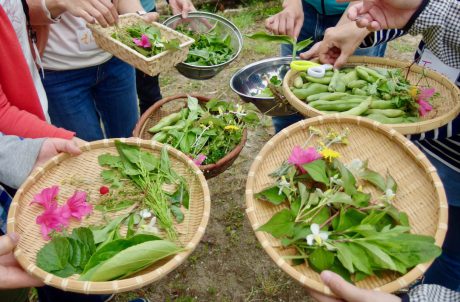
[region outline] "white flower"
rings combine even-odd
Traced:
[[[141,226],[141,230],[146,233],[160,234],[159,233],[159,229],[155,226],[156,222],[156,217],[154,216],[149,223],[150,224],[145,224]]]
[[[386,192],[385,193],[384,197],[386,201],[390,202],[394,200],[395,198],[395,194],[392,189],[388,189],[384,191]]]
[[[140,218],[147,219],[149,218],[152,217],[152,214],[148,209],[144,209],[140,211],[139,214],[142,217]]]
[[[325,231],[320,231],[320,227],[319,225],[314,223],[310,227],[312,234],[309,234],[306,238],[307,244],[311,246],[316,242],[318,245],[322,245],[323,241],[325,241],[328,239],[329,233]]]
[[[290,184],[286,179],[284,175],[283,177],[282,175],[281,180],[278,184],[279,190],[278,195],[282,195],[281,194],[284,188],[288,188],[289,190],[290,186]]]

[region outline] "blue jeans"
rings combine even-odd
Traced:
[[[444,186],[448,200],[449,206],[448,229],[442,249],[443,249],[441,256],[436,259],[424,275],[423,283],[428,284],[436,284],[441,285],[455,291],[460,291],[460,192],[459,188],[460,180],[460,173],[453,170],[428,154],[425,153],[431,163],[435,166]]]
[[[59,71],[45,70],[45,76],[42,80],[47,94],[49,106],[49,113],[52,123],[57,126],[76,132],[77,137],[87,141],[92,141],[106,138],[130,137],[139,116],[136,91],[134,68],[114,57],[104,63],[91,67],[73,70]]]
[[[307,51],[310,48],[316,43],[323,40],[326,29],[330,27],[334,27],[338,22],[342,15],[323,15],[318,13],[314,7],[302,0],[304,15],[304,22],[297,41],[301,41],[310,37],[313,39],[313,43],[301,52]],[[305,118],[299,114],[294,114],[287,117],[273,117],[272,120],[276,133],[288,126]],[[353,55],[366,56],[372,56],[383,57],[386,49],[386,43],[374,47],[362,49],[357,49]],[[281,45],[281,56],[292,56],[292,45]]]
[[[111,295],[88,295],[82,294],[63,291],[59,289],[48,286],[45,286],[37,288],[39,302],[104,302],[109,299]]]

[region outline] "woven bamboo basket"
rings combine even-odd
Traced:
[[[399,68],[408,71],[408,80],[412,83],[417,83],[424,71],[426,79],[422,81],[423,85],[428,85],[434,88],[440,95],[434,105],[434,110],[424,117],[419,122],[413,123],[394,124],[390,125],[394,129],[403,134],[415,134],[424,132],[438,128],[453,120],[460,112],[460,91],[458,87],[447,78],[439,73],[430,69],[422,67],[418,65],[392,59],[373,57],[356,56],[349,58],[346,66],[351,66],[364,65],[374,67]],[[293,85],[293,82],[298,72],[291,70],[286,74],[283,83],[283,90],[288,101],[295,108],[303,115],[309,117],[319,116],[324,114],[296,97],[289,88]]]
[[[447,202],[444,189],[436,170],[422,152],[410,141],[393,129],[365,118],[335,115],[324,117],[317,117],[301,121],[281,131],[267,143],[256,157],[250,169],[246,187],[246,211],[252,226],[261,245],[277,265],[292,277],[306,287],[332,296],[330,289],[323,284],[318,273],[314,271],[305,264],[294,266],[282,256],[295,255],[295,250],[282,247],[280,241],[267,233],[256,231],[260,226],[264,224],[276,213],[287,205],[274,206],[254,198],[254,195],[273,183],[273,178],[267,176],[281,165],[289,156],[294,146],[304,144],[309,136],[308,127],[313,126],[325,131],[330,128],[339,132],[346,128],[350,129],[349,146],[335,145],[334,149],[341,154],[341,160],[346,163],[354,159],[369,160],[369,168],[380,173],[384,173],[388,170],[398,185],[398,190],[394,204],[398,209],[404,211],[408,214],[412,232],[433,236],[437,245],[442,245],[447,229]],[[379,277],[369,277],[357,283],[357,287],[387,292],[393,292],[409,285],[426,271],[431,263],[424,263],[416,266],[406,274],[402,276],[395,273],[387,273]],[[374,188],[370,185],[363,187],[365,191],[375,194]],[[315,145],[316,138],[312,138],[310,146]]]
[[[157,123],[162,118],[172,113],[177,112],[186,106],[186,100],[188,96],[184,94],[164,98],[153,105],[143,114],[133,130],[133,136],[141,138],[141,139],[150,140],[153,135],[148,130]],[[235,148],[214,164],[200,165],[199,167],[203,172],[207,180],[220,174],[230,167],[237,158],[244,147],[247,139],[247,129],[244,129],[241,141]],[[210,98],[204,96],[191,94],[190,96],[192,96],[198,99],[200,103],[204,103],[210,100]]]
[[[194,39],[175,31],[168,27],[156,22],[149,23],[149,25],[156,27],[160,30],[162,36],[169,40],[177,38],[181,41],[180,50],[168,50],[148,58],[115,39],[111,35],[118,29],[115,26],[104,28],[98,24],[87,24],[87,27],[91,29],[94,38],[97,45],[104,50],[151,76],[157,75],[172,68],[179,63],[184,61],[187,57],[190,45],[194,43]],[[142,22],[146,23],[138,14],[126,14],[119,17],[118,27],[125,27]]]
[[[77,275],[66,278],[62,278],[44,271],[36,266],[35,262],[37,253],[45,243],[40,232],[40,226],[36,224],[35,219],[42,211],[41,207],[29,205],[35,194],[40,193],[42,189],[55,185],[60,185],[59,203],[71,196],[76,189],[86,189],[90,198],[99,196],[99,187],[104,183],[99,175],[102,168],[98,164],[98,156],[106,153],[117,154],[114,144],[114,140],[103,140],[85,144],[81,148],[84,152],[76,157],[72,157],[67,154],[61,154],[53,158],[45,164],[34,171],[17,192],[12,202],[8,216],[7,227],[8,233],[15,232],[19,234],[21,239],[14,252],[15,257],[23,268],[29,273],[38,278],[48,285],[67,291],[89,294],[102,294],[122,292],[137,289],[160,279],[180,265],[194,250],[204,233],[209,219],[210,211],[210,196],[207,183],[202,173],[191,160],[178,150],[168,147],[168,152],[173,169],[188,180],[190,199],[189,211],[185,211],[185,218],[183,222],[175,225],[179,235],[178,243],[185,248],[183,252],[162,260],[126,279],[102,282],[79,281]],[[92,215],[80,222],[71,220],[69,230],[81,226],[104,224],[104,216],[112,215],[95,210]],[[149,150],[159,157],[163,145],[159,143],[137,139],[121,139],[121,141],[140,146],[143,150]],[[117,212],[113,212],[113,217],[126,214],[131,208]],[[127,229],[124,225],[122,232]]]

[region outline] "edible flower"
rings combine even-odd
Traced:
[[[155,226],[157,218],[154,216],[149,223],[150,224],[145,224],[141,226],[141,231],[145,233],[159,234],[159,229]]]
[[[54,230],[61,231],[64,227],[68,226],[69,221],[68,220],[67,215],[62,213],[63,207],[57,207],[57,203],[45,209],[45,210],[41,215],[36,217],[36,223],[40,225],[41,229],[42,237],[46,240],[50,240],[49,233]]]
[[[424,116],[433,109],[433,108],[429,102],[419,99],[417,102],[419,105],[418,109],[420,116]]]
[[[306,240],[308,245],[311,246],[315,243],[318,245],[322,245],[324,241],[328,240],[329,233],[325,231],[320,231],[320,226],[315,223],[310,226],[310,229],[312,233],[306,236]]]
[[[141,218],[146,219],[150,218],[151,216],[152,218],[152,213],[147,209],[143,209],[139,212],[139,216],[140,214]]]
[[[417,97],[418,92],[418,88],[415,86],[411,86],[409,90],[409,95],[414,99],[418,98]]]
[[[78,220],[80,220],[85,216],[91,213],[94,207],[86,201],[86,196],[87,196],[86,192],[82,191],[76,191],[67,201],[65,205],[63,205],[61,215],[68,216],[68,218],[73,217]]]
[[[133,38],[133,42],[138,46],[145,48],[150,48],[152,46],[150,42],[148,37],[144,34],[142,34],[141,39],[135,38]]]
[[[295,165],[303,174],[307,171],[301,166],[303,165],[314,161],[321,158],[321,154],[318,153],[315,148],[311,147],[307,148],[308,149],[303,149],[299,146],[295,146],[292,151],[291,155],[288,159],[288,163]]]
[[[59,187],[57,186],[51,186],[53,187],[43,189],[40,193],[35,195],[33,201],[29,204],[36,204],[40,205],[44,208],[46,209],[52,207],[53,205],[57,205],[57,203],[56,199],[59,192]]]
[[[231,131],[235,130],[236,131],[240,129],[238,126],[232,125],[228,125],[224,127],[224,130],[228,130]]]
[[[199,154],[194,160],[193,158],[193,162],[198,166],[202,164],[206,159],[207,157],[203,154]]]
[[[321,150],[320,153],[323,157],[331,162],[334,159],[340,157],[340,153],[337,152],[331,149],[326,147]]]

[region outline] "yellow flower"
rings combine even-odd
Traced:
[[[418,88],[415,86],[411,86],[410,90],[409,91],[409,95],[414,99],[416,99],[418,94]]]
[[[224,127],[224,130],[228,130],[231,131],[235,130],[236,131],[240,129],[238,126],[232,125],[228,125]]]
[[[324,158],[330,161],[331,161],[336,158],[340,157],[340,154],[337,152],[329,148],[325,148],[321,150],[320,153],[323,157]]]

